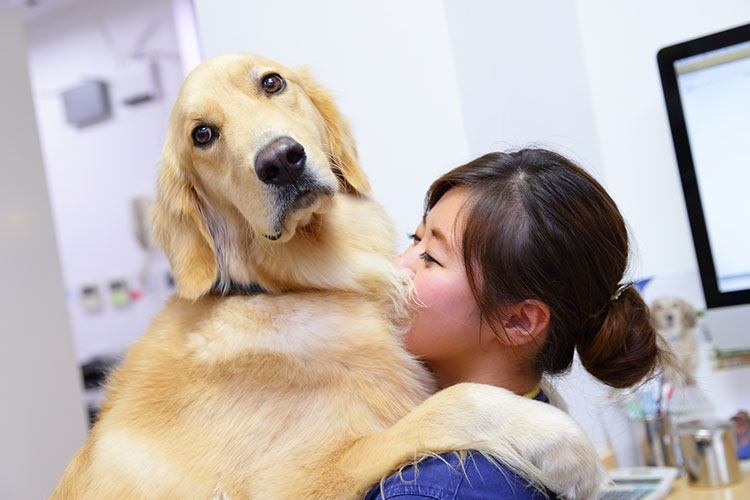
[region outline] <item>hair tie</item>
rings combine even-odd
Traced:
[[[623,292],[632,285],[632,281],[631,283],[620,284],[617,289],[611,297],[610,301],[613,302],[617,301],[620,297]]]

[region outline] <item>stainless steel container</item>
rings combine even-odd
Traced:
[[[642,426],[642,431],[641,446],[645,465],[649,466],[674,467],[679,465],[678,459],[675,453],[675,446],[670,421],[667,415],[659,417],[649,418],[641,420]]]
[[[718,420],[703,419],[680,423],[677,427],[680,439],[685,470],[688,476],[688,481],[691,486],[714,487],[725,486],[739,481],[741,477],[733,434],[733,426],[731,422]]]

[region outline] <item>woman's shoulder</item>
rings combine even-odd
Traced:
[[[497,464],[477,452],[468,452],[463,462],[456,453],[451,453],[429,458],[407,468],[385,479],[381,485],[377,485],[366,495],[366,500],[388,500],[392,499],[405,500],[413,499],[454,500],[505,499],[522,500],[539,500],[555,497],[550,493],[546,494],[537,490],[526,481],[501,464]]]

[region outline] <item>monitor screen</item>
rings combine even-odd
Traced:
[[[707,306],[716,307],[750,303],[750,24],[665,48],[657,56],[678,163]]]

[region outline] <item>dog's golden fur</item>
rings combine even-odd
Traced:
[[[430,396],[435,384],[423,367],[402,348],[398,332],[410,318],[410,281],[390,263],[393,252],[392,228],[382,208],[370,198],[368,181],[360,169],[350,132],[327,92],[306,76],[263,58],[233,54],[207,61],[188,77],[173,109],[162,161],[154,220],[155,232],[172,265],[179,290],[110,379],[108,400],[84,447],[75,455],[52,496],[56,499],[357,499],[392,470],[423,453],[475,448],[498,459],[536,482],[573,498],[593,498],[600,477],[596,454],[580,428],[560,410],[494,387],[462,383]],[[303,188],[271,186],[260,181],[254,167],[257,154],[280,137],[290,137],[305,147],[305,169],[299,181]],[[195,126],[210,125],[219,137],[207,146],[200,147],[190,138]],[[269,74],[281,74],[286,84],[280,92],[266,93],[260,81]],[[270,293],[223,295],[237,285],[258,284]]]

